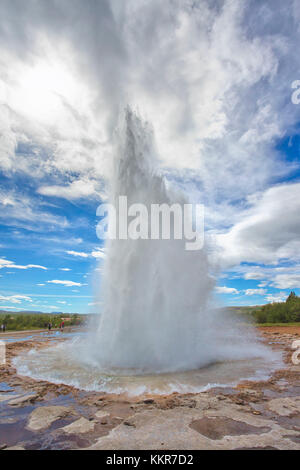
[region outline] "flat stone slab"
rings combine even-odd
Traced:
[[[110,413],[106,411],[100,411],[102,410],[98,411],[95,415],[95,417],[102,419],[104,418],[108,418],[110,415]]]
[[[0,394],[0,402],[2,402],[10,400],[13,398],[15,399],[20,396],[18,395],[13,396],[10,394]]]
[[[45,406],[43,407],[39,407],[34,410],[30,415],[26,428],[32,431],[37,431],[48,428],[52,423],[59,419],[61,419],[74,414],[73,410],[69,407],[61,406]]]
[[[13,406],[20,406],[25,405],[25,404],[34,402],[38,397],[38,395],[36,394],[26,394],[28,395],[23,395],[16,398],[16,397],[9,401],[8,404],[8,405]]]
[[[270,411],[272,411],[281,416],[290,416],[294,414],[300,413],[300,397],[287,397],[283,398],[271,399],[267,406]]]
[[[81,417],[81,418],[66,426],[59,430],[69,434],[82,434],[94,431],[95,426],[95,422],[89,420],[83,417]]]
[[[233,403],[203,396],[199,396],[196,408],[177,407],[172,409],[164,410],[158,409],[142,410],[131,416],[129,421],[135,426],[128,426],[123,423],[118,425],[102,437],[88,449],[94,450],[137,449],[167,449],[190,450],[194,449],[205,450],[229,450],[244,448],[269,448],[299,450],[299,443],[295,442],[300,431],[290,430],[282,427],[273,420],[264,419],[260,416],[253,415],[252,410],[246,405],[242,407]]]
[[[247,423],[229,418],[225,417],[203,417],[202,419],[191,421],[190,427],[201,434],[213,440],[217,440],[221,439],[225,436],[233,436],[253,434],[261,434],[270,431],[271,427],[259,427],[247,424]]]

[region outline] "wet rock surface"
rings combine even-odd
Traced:
[[[74,413],[72,409],[68,407],[62,406],[46,406],[37,408],[30,414],[27,426],[26,426],[28,430],[35,431],[39,431],[43,429],[47,429],[51,424],[57,420],[67,417]]]
[[[284,351],[285,367],[277,371],[266,381],[243,381],[235,387],[217,388],[201,393],[173,393],[169,395],[147,395],[135,397],[92,392],[84,392],[69,386],[34,380],[30,378],[18,376],[11,362],[16,355],[33,348],[47,347],[47,342],[27,341],[12,343],[7,345],[8,359],[6,366],[0,366],[0,450],[27,449],[245,449],[265,450],[270,449],[300,449],[300,366],[291,362],[291,343],[300,336],[300,327],[261,328],[260,332],[264,340],[271,348]]]
[[[18,396],[10,400],[8,403],[9,406],[21,406],[27,403],[32,403],[38,399],[39,398],[38,394],[34,393],[36,394],[28,394],[20,396]]]
[[[261,434],[270,431],[271,427],[259,427],[250,425],[242,421],[238,421],[230,418],[222,417],[205,417],[198,420],[192,421],[190,425],[191,429],[195,430],[201,434],[211,439],[216,440],[222,439],[225,436],[241,435],[250,434]]]
[[[82,417],[70,424],[60,429],[62,431],[69,434],[82,434],[94,431],[95,426],[95,422],[87,419],[83,417]]]
[[[284,398],[280,398],[274,399],[269,402],[267,406],[269,410],[270,410],[281,416],[285,416],[300,415],[300,397],[286,397]]]

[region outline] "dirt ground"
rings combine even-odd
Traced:
[[[266,332],[272,334],[272,333],[281,334],[288,334],[297,336],[297,334],[300,338],[300,326],[267,326],[263,327],[258,327],[257,330],[263,333]]]
[[[243,381],[235,387],[217,388],[200,393],[161,395],[142,395],[133,397],[95,392],[86,392],[64,385],[18,376],[11,362],[14,357],[29,349],[46,347],[48,341],[29,340],[12,342],[7,344],[7,363],[0,367],[0,449],[166,449],[300,449],[300,365],[293,364],[291,344],[296,339],[300,339],[300,327],[262,327],[257,330],[270,348],[282,351],[285,365],[265,381]]]

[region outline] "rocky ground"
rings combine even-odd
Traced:
[[[0,367],[0,449],[179,449],[300,449],[300,365],[294,365],[291,360],[291,345],[294,339],[300,339],[300,331],[300,327],[262,328],[258,331],[271,348],[284,350],[285,367],[275,372],[269,380],[262,382],[243,382],[234,388],[218,388],[205,392],[193,394],[179,394],[131,397],[126,396],[84,392],[69,386],[53,384],[18,376],[11,362],[12,358],[26,350],[45,346],[49,342],[33,340],[12,342],[7,345],[7,364]]]

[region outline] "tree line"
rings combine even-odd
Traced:
[[[276,302],[269,304],[267,304],[258,309],[254,310],[252,314],[254,318],[257,323],[285,323],[300,322],[300,298],[292,291],[288,297],[285,302]]]
[[[52,328],[58,328],[63,320],[66,326],[71,326],[80,325],[84,323],[86,319],[85,316],[77,314],[54,314],[51,315],[47,314],[0,314],[0,329],[1,325],[5,325],[6,330],[15,330],[40,329],[47,328],[50,321],[52,324]]]

